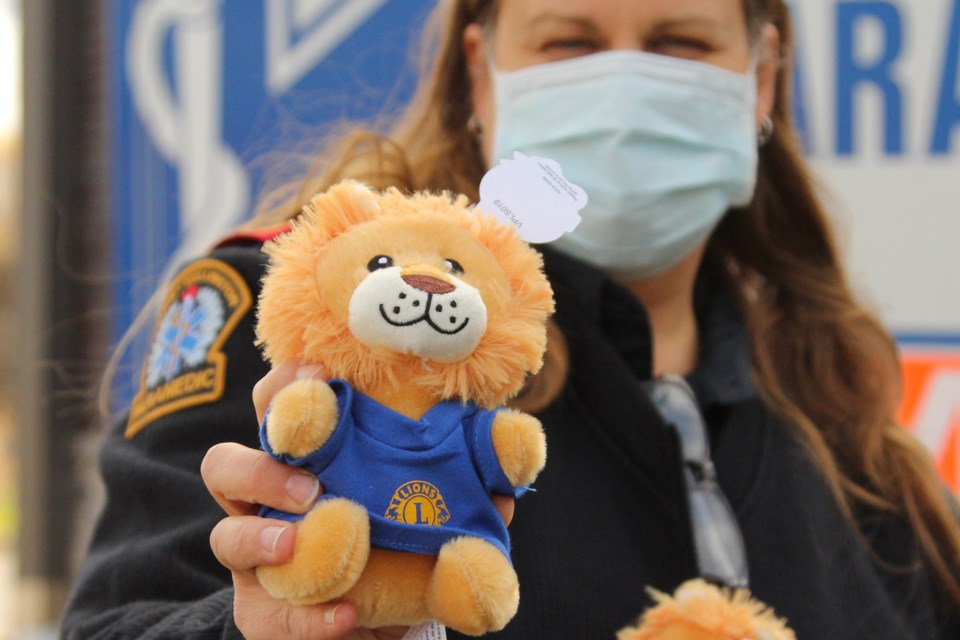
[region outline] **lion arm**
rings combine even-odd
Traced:
[[[497,412],[491,428],[493,445],[497,458],[506,477],[515,488],[531,484],[544,466],[546,461],[546,439],[540,421],[531,415],[510,409],[505,409]]]
[[[333,390],[327,383],[312,379],[303,379],[294,382],[280,390],[273,399],[265,420],[265,437],[271,451],[277,457],[288,456],[294,459],[303,458],[324,446],[330,438],[338,424],[339,414],[337,399]]]

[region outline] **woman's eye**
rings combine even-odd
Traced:
[[[547,41],[542,48],[545,52],[567,56],[574,55],[582,55],[598,51],[602,47],[596,40],[588,38],[573,38],[561,38]]]
[[[557,39],[546,42],[545,48],[573,49],[580,48],[591,47],[595,45],[591,40],[584,38],[567,38],[563,39]]]
[[[457,261],[449,258],[444,261],[445,266],[450,272],[462,274],[464,271],[462,265]]]
[[[652,52],[661,54],[687,58],[700,56],[711,51],[710,45],[699,39],[680,36],[664,36],[656,39],[648,45],[647,49]]]
[[[389,256],[383,255],[377,255],[368,262],[367,267],[370,272],[391,267],[393,266],[393,260]]]

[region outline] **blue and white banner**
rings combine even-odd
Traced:
[[[876,305],[896,333],[960,336],[960,153],[960,0],[842,0],[809,2],[793,0],[799,45],[797,102],[806,134],[807,150],[822,185],[829,210],[836,214],[855,285]]]
[[[931,452],[946,482],[960,495],[960,215],[960,0],[873,0],[817,1],[793,0],[799,42],[797,102],[806,134],[807,149],[828,206],[841,231],[841,241],[857,292],[877,308],[899,340],[905,391],[899,417]]]
[[[423,23],[434,2],[427,0],[111,0],[112,101],[110,119],[112,137],[112,204],[114,239],[114,337],[120,337],[157,287],[160,278],[185,260],[203,253],[218,237],[250,216],[260,179],[255,162],[269,152],[298,145],[291,132],[308,131],[317,138],[324,124],[370,119],[382,112],[385,103],[399,104],[410,94],[417,67],[412,55]],[[119,381],[136,379],[143,346],[130,350],[138,355],[123,364]],[[119,388],[118,400],[129,399],[133,388]]]

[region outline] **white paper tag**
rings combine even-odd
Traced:
[[[583,189],[565,179],[560,165],[554,160],[515,152],[512,160],[504,159],[485,174],[480,183],[480,202],[477,208],[486,213],[497,216],[503,221],[516,227],[520,236],[527,242],[536,243],[550,242],[573,230],[581,220],[579,212],[587,203],[588,198]]]
[[[402,640],[447,640],[447,636],[445,627],[436,621],[430,621],[410,628]]]

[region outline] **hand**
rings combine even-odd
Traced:
[[[260,585],[254,571],[257,566],[281,564],[292,558],[296,529],[292,524],[256,516],[261,504],[292,513],[305,513],[312,508],[322,489],[314,476],[275,461],[264,452],[235,443],[220,443],[208,451],[201,465],[201,474],[210,493],[228,515],[214,527],[210,537],[211,548],[220,563],[231,571],[234,585],[234,617],[237,627],[248,640],[271,639],[335,640],[400,640],[406,634],[407,628],[395,627],[373,630],[356,628],[358,614],[349,602],[299,606],[272,598]],[[309,377],[325,380],[330,377],[321,366],[301,366],[300,362],[288,361],[273,369],[254,386],[253,395],[257,418],[261,422],[271,399],[278,391],[296,379]],[[514,503],[512,499],[495,496],[494,503],[507,524],[512,519]]]
[[[210,544],[217,559],[232,572],[234,587],[234,618],[239,629],[248,640],[267,639],[401,639],[406,630],[401,628],[373,631],[356,629],[357,613],[349,604],[324,604],[309,606],[297,606],[272,598],[260,585],[254,572],[255,566],[284,563],[292,557],[296,530],[292,524],[255,516],[261,504],[294,513],[304,513],[311,508],[322,491],[315,477],[272,460],[266,453],[234,443],[222,443],[210,448],[201,465],[201,474],[209,491],[228,515],[211,531]],[[289,362],[275,368],[257,384],[254,390],[254,399],[259,421],[275,393],[299,376],[326,379],[325,371],[316,367],[300,368],[299,363]]]

